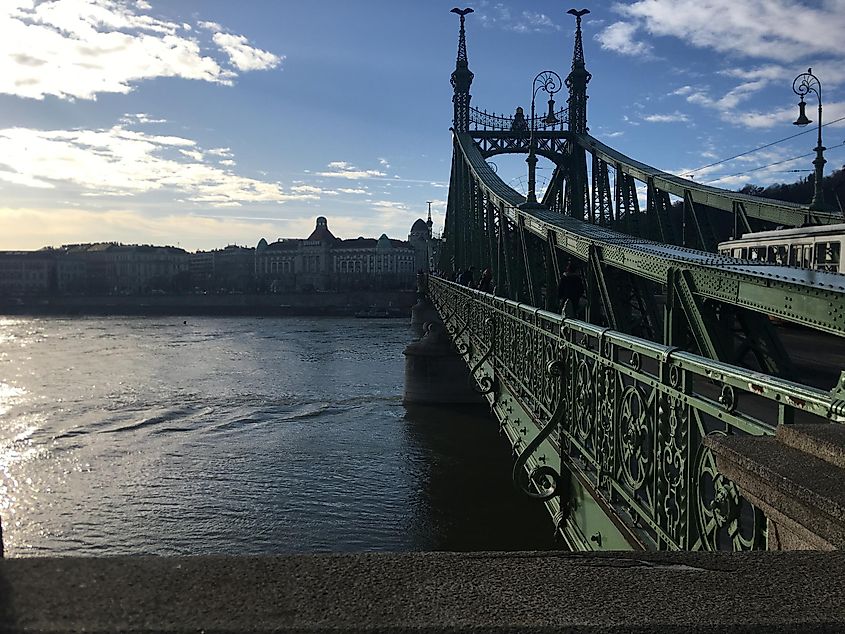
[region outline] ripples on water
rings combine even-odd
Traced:
[[[0,319],[0,507],[7,555],[238,554],[379,550],[544,548],[550,546],[551,525],[542,509],[517,495],[508,481],[511,458],[492,421],[478,411],[404,407],[401,402],[404,363],[401,352],[412,336],[404,320],[349,320],[325,318],[192,318],[185,325],[180,318]]]

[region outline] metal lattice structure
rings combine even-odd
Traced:
[[[582,11],[572,11],[577,20],[572,65],[565,82],[569,92],[565,125],[528,127],[469,107],[472,78],[466,55],[465,11],[460,13],[459,55],[452,81],[454,89],[453,156],[440,269],[444,271],[492,267],[497,298],[435,279],[428,292],[519,456],[515,476],[523,467],[533,471],[532,492],[565,479],[569,494],[561,498],[560,488],[546,501],[572,546],[580,548],[608,547],[607,535],[637,548],[752,548],[766,544],[759,511],[747,509],[733,485],[719,475],[701,439],[708,434],[771,434],[777,422],[790,422],[796,414],[835,419],[832,394],[792,383],[792,364],[769,317],[845,337],[845,275],[743,261],[712,253],[716,240],[710,220],[716,213],[730,213],[738,229],[759,221],[799,227],[808,217],[817,223],[841,222],[837,214],[706,186],[654,169],[592,138],[587,129],[587,72],[581,30]],[[540,203],[530,203],[496,176],[487,159],[502,153],[528,153],[532,150],[554,162],[554,173]],[[587,300],[582,320],[563,319],[555,290],[567,262],[577,262],[583,272]],[[766,416],[739,412],[737,402],[762,411],[774,399],[776,407]]]

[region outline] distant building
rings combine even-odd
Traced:
[[[64,250],[50,249],[54,256],[56,269],[56,289],[59,294],[67,295],[72,294],[85,294],[88,289],[88,275],[87,264],[84,257],[76,253],[69,253]]]
[[[437,250],[436,246],[439,241],[434,238],[432,231],[432,222],[430,210],[426,221],[419,219],[414,222],[411,229],[408,240],[415,250],[415,254],[417,270],[427,272],[433,270]]]
[[[271,292],[290,290],[330,290],[354,288],[407,288],[413,286],[418,265],[418,257],[424,257],[424,249],[409,242],[390,238],[384,234],[378,239],[361,237],[343,240],[334,236],[329,229],[327,219],[321,216],[317,218],[314,231],[305,240],[281,239],[269,244],[264,238],[258,243],[255,253],[256,274],[260,287]]]
[[[191,288],[208,292],[214,288],[214,251],[196,251],[198,252],[188,254],[189,275]]]
[[[169,246],[129,245],[114,243],[65,245],[59,259],[67,258],[84,263],[87,292],[91,294],[145,294],[157,290],[169,292],[179,292],[187,290],[190,280],[188,254],[183,249]],[[76,274],[78,265],[74,264],[73,269]]]
[[[224,292],[255,292],[255,249],[233,245],[229,245],[223,249],[208,251],[199,251],[188,255],[191,289],[217,293]]]
[[[339,239],[331,233],[326,217],[317,217],[314,231],[305,239],[279,239],[271,244],[262,238],[254,248],[231,245],[222,249],[192,253],[172,246],[128,245],[110,242],[64,245],[60,248],[47,248],[36,251],[0,251],[0,295],[15,296],[45,294],[137,295],[161,292],[176,293],[203,291],[210,293],[233,292],[239,293],[325,290],[414,288],[417,270],[430,270],[438,241],[432,234],[430,213],[427,221],[419,219],[413,223],[407,241],[389,238],[385,233],[378,238]]]
[[[45,249],[37,251],[8,251],[0,252],[0,294],[7,296],[15,296],[39,294],[45,294],[52,291],[56,284],[56,274],[55,257],[51,251]]]
[[[255,263],[255,248],[230,245],[223,249],[214,251],[214,284],[218,290],[241,292],[255,292],[255,277],[254,273]]]

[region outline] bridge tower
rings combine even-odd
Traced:
[[[470,13],[475,12],[470,8],[461,9],[455,8],[450,11],[460,16],[460,25],[458,49],[455,69],[451,76],[451,83],[454,89],[453,100],[454,111],[453,118],[453,127],[456,132],[466,132],[469,128],[470,89],[474,75],[470,70],[468,64],[465,30],[465,16]]]
[[[573,55],[570,72],[564,83],[569,90],[568,107],[568,129],[571,134],[587,134],[587,85],[592,77],[586,68],[583,49],[581,23],[582,16],[591,12],[587,9],[577,10],[571,9],[567,12],[576,17],[576,29]],[[586,152],[581,145],[572,143],[568,147],[569,182],[567,184],[565,213],[578,219],[583,219],[589,215],[589,199],[587,195],[587,183]]]

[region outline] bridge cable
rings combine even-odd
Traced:
[[[715,183],[724,179],[744,175],[749,173],[785,163],[802,158],[803,158],[817,154],[813,151],[808,153],[774,162],[766,165],[760,166],[741,172],[724,176],[711,180],[702,182],[705,184],[710,184]],[[827,151],[845,146],[845,142],[829,147],[825,148]]]
[[[727,158],[690,170],[686,171],[685,177],[694,176],[694,173],[710,167],[712,167],[758,151],[797,137],[817,130],[817,126],[795,134],[766,144]],[[844,116],[821,125],[824,127],[845,120]]]

